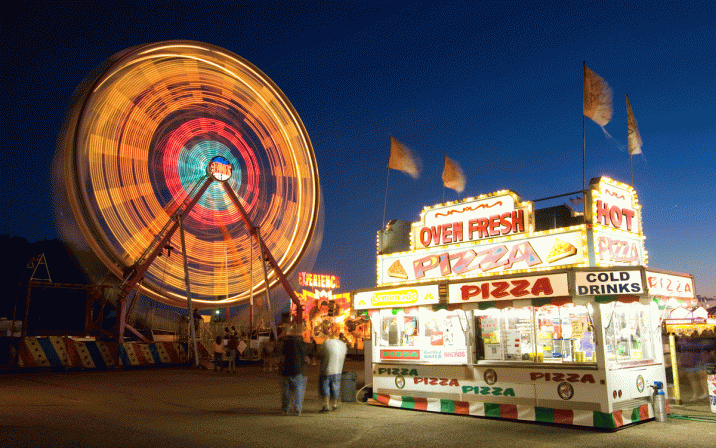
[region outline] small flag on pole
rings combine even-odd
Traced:
[[[591,119],[603,128],[611,119],[613,114],[612,97],[612,91],[606,81],[590,69],[585,64],[584,71],[583,114]]]
[[[419,178],[419,171],[416,159],[408,148],[393,137],[391,135],[390,154],[388,168],[398,170],[406,173],[415,179]]]
[[[452,189],[460,193],[464,191],[466,183],[466,179],[460,165],[445,155],[444,171],[443,169],[442,177],[443,183],[445,187]]]
[[[630,102],[627,94],[626,99],[627,110],[628,126],[628,147],[630,155],[641,154],[642,140],[637,126],[637,122],[634,117]]]

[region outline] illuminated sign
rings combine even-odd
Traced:
[[[519,196],[510,191],[502,191],[454,203],[444,204],[424,209],[421,215],[421,221],[414,223],[412,227],[412,247],[416,249],[443,246],[531,232],[534,228],[533,206],[531,202],[522,202]]]
[[[513,278],[496,281],[486,281],[449,284],[449,303],[458,303],[488,301],[526,299],[541,297],[569,296],[568,279],[567,273]]]
[[[642,265],[646,265],[643,241],[642,237],[628,233],[615,231],[601,225],[596,225],[594,235],[594,249],[596,266],[622,266],[627,265],[631,266]]]
[[[223,181],[227,180],[231,177],[232,173],[232,167],[228,160],[223,157],[218,156],[213,158],[212,159],[208,168],[209,172],[213,178],[219,181]]]
[[[599,181],[591,184],[591,209],[587,208],[587,219],[594,224],[600,224],[612,229],[616,229],[641,235],[642,231],[641,218],[641,208],[638,203],[636,193],[631,186],[602,176]]]
[[[340,279],[338,276],[330,275],[315,274],[303,272],[299,272],[298,276],[300,285],[306,287],[310,287],[328,289],[336,289],[340,288]]]
[[[397,289],[381,290],[377,290],[366,292],[358,292],[354,294],[354,309],[369,309],[385,307],[426,305],[439,303],[438,285],[426,285],[422,286],[416,286]]]
[[[659,273],[646,270],[647,287],[649,295],[685,298],[695,298],[693,278]]]
[[[577,295],[582,296],[611,295],[621,295],[641,294],[644,292],[642,282],[641,271],[637,270],[633,271],[593,271],[575,272],[575,285]]]
[[[504,238],[488,244],[472,245],[463,245],[456,247],[437,247],[425,250],[379,255],[377,261],[377,284],[402,283],[435,279],[446,279],[458,277],[473,277],[502,274],[512,272],[544,270],[559,267],[583,265],[587,263],[585,249],[586,233],[583,225],[578,227],[541,232],[528,238],[520,237],[512,237]]]

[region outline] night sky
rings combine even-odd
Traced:
[[[588,118],[585,124],[587,179],[603,175],[630,183],[625,97],[628,93],[643,141],[643,154],[634,157],[634,185],[642,205],[649,265],[655,268],[694,274],[699,295],[716,296],[716,185],[716,4],[712,2],[561,2],[555,7],[531,1],[473,2],[215,2],[211,1],[54,3],[13,1],[4,7],[0,28],[4,156],[0,159],[2,190],[0,233],[35,241],[56,238],[49,178],[57,135],[74,89],[89,72],[116,52],[139,44],[178,39],[198,40],[222,47],[254,63],[282,89],[302,118],[316,152],[325,207],[324,241],[313,271],[341,276],[341,291],[375,286],[376,232],[382,228],[390,134],[408,146],[420,158],[423,169],[419,180],[391,170],[385,218],[417,221],[423,207],[441,202],[510,188],[527,201],[582,189],[582,72],[584,63],[608,82],[614,91],[614,116],[606,126],[610,139]],[[462,196],[441,186],[444,154],[462,164],[468,185]],[[538,208],[565,203],[568,198],[538,203]]]

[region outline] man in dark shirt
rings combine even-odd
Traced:
[[[282,407],[284,414],[288,414],[291,410],[291,399],[293,394],[293,407],[297,415],[301,415],[306,382],[306,378],[303,375],[306,353],[301,334],[300,328],[292,327],[283,342],[282,352],[283,358],[283,365],[281,371],[283,378]]]

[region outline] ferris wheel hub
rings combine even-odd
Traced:
[[[211,160],[207,167],[208,173],[213,179],[218,181],[223,182],[227,181],[231,176],[233,171],[233,167],[229,161],[225,158],[221,156],[214,156]]]

